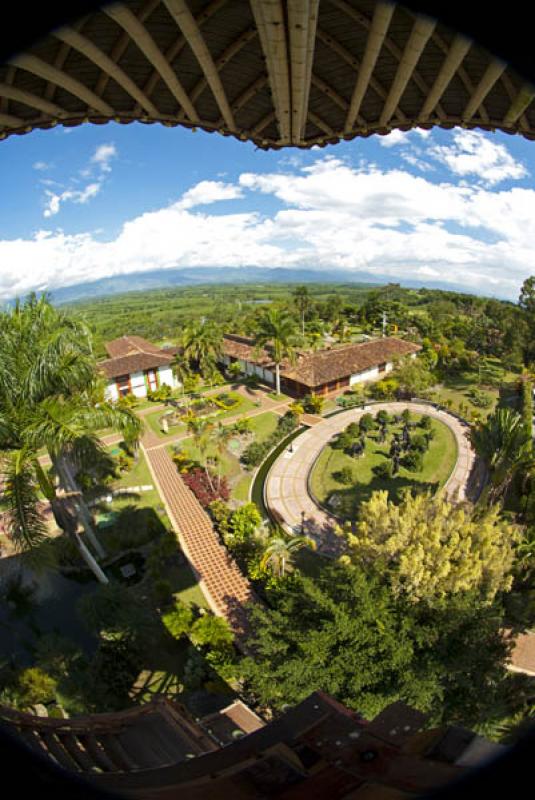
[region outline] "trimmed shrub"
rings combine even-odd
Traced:
[[[401,461],[402,466],[411,471],[420,471],[423,467],[423,460],[422,453],[417,451],[413,451],[406,454]]]
[[[183,476],[183,481],[194,494],[203,507],[207,507],[215,500],[220,499],[228,502],[230,496],[230,492],[226,478],[224,477],[219,480],[217,476],[211,474],[210,481],[204,469],[196,468]]]
[[[381,479],[388,479],[392,478],[393,474],[393,466],[391,461],[386,461],[376,465],[373,469],[375,476]]]
[[[381,409],[376,416],[376,420],[379,425],[383,426],[387,426],[391,421],[391,417],[385,409]]]
[[[475,387],[468,392],[468,396],[472,404],[480,408],[489,408],[492,404],[492,397],[489,393]]]
[[[372,430],[376,427],[375,419],[371,413],[366,413],[360,418],[359,423],[359,432],[368,432]]]
[[[350,466],[345,466],[337,471],[333,472],[333,477],[340,483],[345,485],[349,485],[353,483],[353,472]]]
[[[188,634],[192,626],[194,617],[193,611],[191,607],[177,600],[175,606],[172,610],[163,613],[161,618],[164,625],[168,631],[176,640]]]
[[[427,451],[429,444],[426,436],[421,435],[417,434],[412,437],[411,444],[411,449],[418,452],[423,453]]]
[[[243,465],[250,467],[255,467],[259,465],[273,448],[296,428],[299,420],[298,415],[289,410],[283,417],[279,418],[276,430],[263,443],[253,442],[245,449],[240,458]]]
[[[425,415],[423,416],[422,416],[419,423],[418,422],[418,426],[427,431],[431,431],[432,429],[432,420],[430,416],[426,415]]]
[[[322,408],[323,410],[324,399],[322,396],[318,395],[312,393],[304,398],[302,402],[303,407],[306,412],[316,414],[321,414]]]

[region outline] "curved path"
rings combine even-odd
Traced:
[[[451,429],[457,442],[458,456],[454,469],[444,488],[448,496],[461,500],[466,499],[467,485],[474,465],[475,455],[468,440],[468,427],[452,415],[423,403],[392,402],[371,405],[362,409],[351,409],[316,423],[307,431],[293,441],[293,452],[285,450],[273,464],[266,480],[264,491],[266,506],[272,514],[289,532],[296,533],[304,532],[316,540],[319,551],[327,555],[338,555],[343,543],[334,532],[339,522],[335,517],[319,507],[309,494],[308,485],[309,474],[318,456],[327,443],[351,422],[358,421],[363,414],[368,412],[375,413],[381,409],[398,414],[407,408],[416,413],[425,414],[441,421]]]

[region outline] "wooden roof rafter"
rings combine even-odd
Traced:
[[[17,129],[15,128],[23,127],[25,124],[24,120],[14,115],[2,112],[0,115],[0,125],[4,125],[7,127]]]
[[[214,62],[218,74],[224,67],[230,61],[251,41],[258,36],[258,31],[254,28],[249,27],[241,33],[239,37],[232,42]],[[194,104],[204,90],[209,85],[205,75],[195,86],[190,92],[190,98]],[[231,104],[231,110],[233,110],[233,104]]]
[[[381,49],[385,41],[394,9],[393,4],[380,2],[376,6],[371,26],[368,31],[368,36],[365,50],[347,114],[344,127],[346,134],[352,130],[358,117],[361,105],[368,87]]]
[[[24,53],[10,59],[9,63],[18,68],[23,69],[45,80],[56,84],[84,102],[88,106],[88,110],[95,110],[106,116],[113,117],[114,109],[78,80],[61,71],[34,55]]]
[[[396,74],[383,108],[380,118],[380,125],[387,126],[392,118],[394,112],[413,74],[435,26],[437,21],[422,17],[416,19],[400,60]]]
[[[118,3],[112,6],[103,8],[105,13],[127,32],[131,39],[141,51],[149,62],[159,73],[161,78],[171,92],[180,107],[184,111],[190,122],[198,122],[198,115],[185,90],[165,57],[148,31],[128,7],[122,3]]]
[[[113,62],[118,63],[124,54],[131,40],[129,34],[123,29],[111,50],[109,57]],[[138,13],[137,17],[140,23],[144,23],[150,16],[160,3],[160,0],[149,0]],[[102,96],[108,83],[110,76],[103,72],[99,77],[95,88],[95,92],[98,96]],[[150,95],[144,89],[146,96]]]
[[[316,36],[316,31],[318,19],[319,0],[292,0],[287,4],[288,20],[288,28],[291,104],[291,141],[295,144],[299,143],[303,137],[307,118]]]
[[[0,95],[7,98],[23,104],[29,107],[40,111],[53,117],[63,118],[68,116],[68,112],[60,106],[32,93],[18,88],[10,84],[0,83]]]
[[[492,59],[488,65],[475,90],[468,102],[462,114],[462,121],[466,123],[470,121],[506,68],[506,63],[497,59]]]
[[[158,116],[159,112],[152,102],[147,98],[143,92],[115,61],[111,59],[86,37],[70,27],[66,26],[55,31],[54,36],[82,54],[96,65],[119,85],[148,113],[154,116]]]
[[[328,47],[339,56],[347,64],[354,70],[356,76],[361,73],[362,63],[334,38],[318,28],[317,31],[317,39]],[[369,79],[369,85],[382,101],[386,100],[388,94],[386,90],[372,74]],[[401,108],[397,107],[394,113],[400,123],[406,122],[407,118]]]
[[[284,10],[281,0],[249,0],[254,16],[266,61],[267,72],[271,88],[275,112],[278,124],[281,144],[289,144],[291,140],[290,95],[290,80],[288,56],[286,37],[286,24]]]
[[[227,128],[232,131],[236,130],[234,118],[221,79],[211,54],[192,13],[184,0],[163,0],[167,9],[184,36],[195,56],[204,74],[206,80],[218,105],[221,115],[225,121]]]
[[[457,72],[461,64],[471,47],[473,42],[463,36],[457,35],[453,41],[442,64],[440,70],[430,91],[425,100],[419,115],[419,121],[426,121],[442,97],[446,89]]]
[[[510,99],[510,105],[503,119],[503,124],[507,127],[519,122],[524,131],[529,129],[529,124],[526,118],[525,113],[535,98],[535,87],[528,83],[523,83],[519,89],[515,90],[511,80],[506,72],[502,76],[502,80]]]

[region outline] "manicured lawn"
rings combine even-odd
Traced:
[[[220,466],[221,470],[221,475],[230,479],[236,478],[241,472],[241,466],[238,458],[227,451],[219,454],[215,446],[209,446],[207,452],[208,457],[220,456],[221,462]],[[190,459],[200,462],[201,454],[191,438],[180,441],[176,447],[185,452]],[[167,448],[171,456],[174,455],[174,446],[172,445]]]
[[[476,369],[445,377],[443,383],[432,389],[430,399],[446,405],[450,400],[452,410],[460,413],[460,407],[463,403],[471,413],[477,413],[482,419],[486,419],[494,411],[500,396],[500,388],[478,385],[479,377]],[[481,390],[492,397],[492,404],[487,408],[479,408],[471,401],[469,396],[470,390],[475,388]],[[518,379],[518,375],[507,370],[504,374],[504,381],[502,385],[502,391],[510,386],[511,390],[515,389],[514,384]]]
[[[269,392],[267,395],[270,399],[275,400],[281,402],[290,401],[294,399],[289,396],[282,393],[278,395],[274,390],[273,392]]]
[[[437,489],[445,484],[457,460],[457,445],[453,434],[447,426],[438,420],[432,419],[432,428],[435,434],[423,459],[423,470],[414,473],[401,466],[398,475],[390,479],[377,478],[372,469],[387,460],[391,439],[391,432],[401,430],[401,426],[390,426],[386,442],[380,445],[376,440],[376,432],[372,432],[366,439],[365,455],[360,458],[355,458],[328,446],[321,453],[313,469],[311,477],[311,486],[313,493],[319,501],[338,515],[345,518],[354,518],[361,503],[369,499],[373,491],[387,490],[391,499],[395,499],[398,490],[415,484],[426,485],[431,489]],[[332,474],[347,466],[351,468],[354,476],[354,483],[348,486],[339,482]],[[334,493],[339,499],[336,507],[329,502]],[[420,415],[413,415],[414,422],[419,419]],[[423,433],[418,427],[413,433]]]
[[[226,411],[222,410],[216,410],[208,415],[210,419],[213,419],[217,421],[235,416],[238,417],[254,409],[256,405],[254,401],[239,394],[230,392],[230,394],[235,395],[238,400],[237,404]],[[143,417],[148,425],[159,437],[163,439],[178,435],[186,431],[185,425],[181,423],[174,425],[170,425],[168,435],[162,432],[160,424],[160,420],[165,412],[162,410],[147,415]]]

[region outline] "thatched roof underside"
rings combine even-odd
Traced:
[[[89,121],[99,125],[112,120],[126,124],[133,121],[199,128],[252,141],[261,148],[308,147],[399,129],[464,126],[517,133],[535,139],[535,90],[505,64],[474,43],[430,19],[417,16],[400,6],[365,0],[128,0],[109,6],[57,31],[0,67],[0,138],[58,125],[73,126]]]

